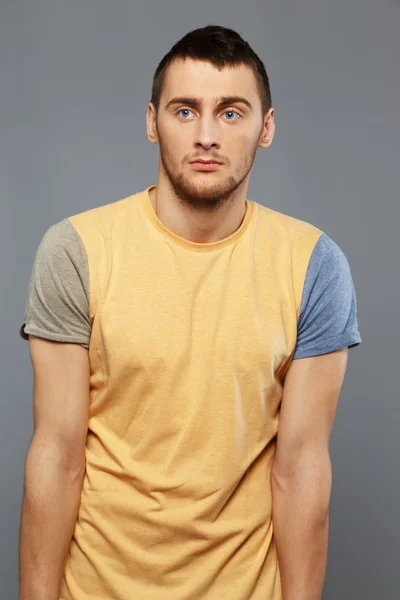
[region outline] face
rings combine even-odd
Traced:
[[[250,173],[258,147],[267,147],[272,141],[274,126],[274,110],[270,109],[265,116],[262,112],[261,101],[254,73],[249,67],[242,65],[219,70],[208,62],[189,59],[173,61],[166,75],[157,115],[152,104],[148,107],[147,122],[148,136],[151,142],[160,144],[160,170],[159,177],[167,181],[178,198],[190,206],[200,209],[215,209],[232,197],[236,191],[247,186]],[[219,161],[213,166],[195,163],[196,159]]]

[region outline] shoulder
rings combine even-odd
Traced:
[[[84,253],[84,248],[80,236],[67,217],[49,226],[43,235],[39,243],[36,253],[36,263],[43,260],[50,261],[63,261],[79,257]]]
[[[345,254],[338,244],[323,231],[313,250],[308,268],[307,281],[311,288],[316,280],[322,286],[325,280],[332,282],[339,279],[342,281],[342,286],[350,285],[351,279],[350,265]]]
[[[127,213],[131,208],[134,200],[138,194],[134,194],[124,198],[107,203],[107,204],[96,206],[87,210],[68,216],[67,219],[79,233],[93,230],[101,231],[105,233],[113,227],[115,222],[121,218],[125,218]]]
[[[257,207],[257,233],[259,237],[263,256],[270,256],[274,263],[275,269],[286,276],[287,285],[292,287],[297,313],[300,308],[301,294],[309,262],[315,247],[322,234],[321,229],[309,222],[256,203]]]
[[[312,223],[307,221],[282,212],[256,202],[255,203],[258,208],[259,217],[263,224],[269,223],[282,232],[287,232],[288,234],[309,235],[318,237],[322,232],[319,228]]]
[[[284,213],[262,205],[256,202],[257,208],[258,225],[262,234],[270,245],[271,243],[275,249],[286,255],[286,260],[290,262],[293,268],[302,271],[308,262],[316,244],[322,233],[322,230],[312,223],[307,221]]]

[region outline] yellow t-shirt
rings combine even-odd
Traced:
[[[313,225],[248,200],[244,220],[232,235],[214,243],[195,243],[179,237],[165,227],[154,212],[147,189],[132,196],[68,218],[84,251],[88,269],[87,312],[86,321],[90,327],[90,415],[86,451],[86,470],[79,513],[68,556],[60,600],[274,600],[281,600],[280,575],[273,533],[270,475],[275,449],[284,377],[293,357],[302,292],[308,263],[321,231]],[[64,322],[65,338],[48,335],[49,339],[70,339],[72,325]]]

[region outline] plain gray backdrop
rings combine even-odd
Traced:
[[[32,435],[32,373],[27,342],[18,337],[29,277],[37,247],[47,228],[66,216],[123,198],[156,182],[159,149],[146,140],[145,117],[154,71],[160,59],[185,32],[211,23],[234,28],[249,42],[265,64],[270,77],[273,103],[276,110],[276,137],[270,149],[258,151],[248,195],[251,199],[317,225],[336,241],[349,259],[357,296],[362,345],[349,351],[348,369],[339,404],[331,444],[334,479],[331,506],[329,557],[324,600],[396,600],[400,599],[399,438],[399,261],[400,23],[400,0],[284,0],[266,1],[204,0],[192,3],[179,0],[136,2],[132,0],[0,0],[0,281],[1,325],[0,472],[1,480],[0,539],[1,599],[17,599],[18,537],[25,455]]]

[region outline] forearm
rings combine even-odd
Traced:
[[[41,451],[33,444],[28,452],[25,469],[25,480],[19,543],[19,600],[58,600],[66,560],[79,509],[84,467],[66,467],[62,460],[57,459],[54,453]]]
[[[330,459],[323,459],[305,460],[302,466],[298,465],[295,473],[290,476],[273,475],[271,479],[273,502],[273,518],[274,536],[277,549],[282,588],[283,600],[321,600],[327,564],[329,524],[329,508],[332,474]]]

